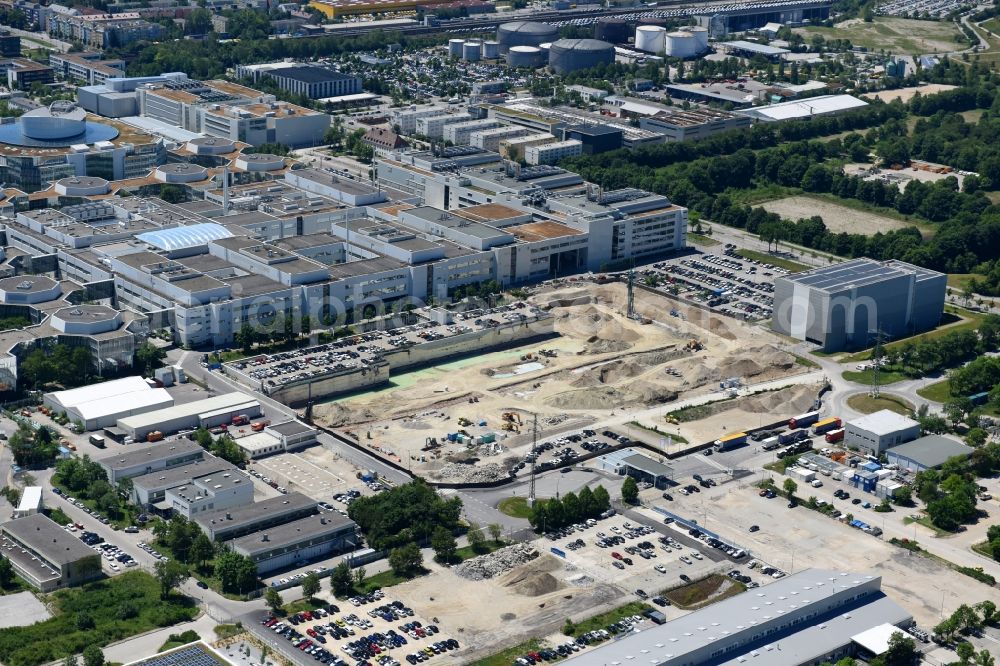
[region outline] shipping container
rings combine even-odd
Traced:
[[[90,443],[99,448],[105,448],[105,438],[100,435],[90,435],[89,439]]]
[[[774,450],[775,449],[782,445],[782,443],[779,436],[775,436],[763,440],[762,445],[762,449],[766,451]]]
[[[788,444],[793,442],[798,438],[798,433],[794,431],[789,431],[778,434],[778,438],[779,442],[782,445]]]
[[[837,417],[831,417],[817,422],[814,426],[813,432],[817,435],[823,434],[831,430],[834,430],[840,428],[842,424],[840,419]]]
[[[819,420],[819,411],[813,411],[794,417],[789,420],[788,427],[792,429],[803,428],[807,427]]]
[[[839,429],[833,430],[826,433],[825,438],[826,443],[833,443],[838,442],[843,440],[846,429],[840,428]]]
[[[723,451],[738,447],[746,444],[748,436],[745,432],[738,432],[722,437],[714,442],[714,446],[717,451]]]

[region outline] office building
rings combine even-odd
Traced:
[[[58,588],[75,586],[97,579],[102,575],[100,555],[85,545],[74,535],[64,530],[56,523],[44,515],[35,513],[0,525],[0,552],[10,562],[16,573],[33,587],[42,592],[49,592]]]
[[[913,625],[912,616],[882,592],[880,576],[815,569],[807,569],[746,593],[720,601],[671,621],[602,645],[573,657],[567,662],[573,666],[604,666],[608,664],[639,662],[661,666],[753,666],[809,666],[854,655],[868,643],[863,638],[870,629],[887,624],[901,630]]]
[[[664,135],[668,141],[682,141],[703,139],[724,132],[749,128],[752,120],[744,115],[739,115],[725,111],[705,108],[687,110],[678,110],[671,112],[661,112],[651,116],[639,118],[639,127]]]
[[[327,512],[318,515],[302,518],[239,537],[226,542],[235,552],[252,559],[257,567],[259,575],[265,575],[273,571],[301,566],[311,561],[354,550],[361,543],[356,524],[348,518],[332,512]]]
[[[285,495],[265,499],[255,503],[240,507],[201,513],[193,518],[206,535],[214,541],[228,541],[316,514],[318,510],[316,501],[298,492],[291,492]]]
[[[12,58],[12,59],[0,61],[0,69],[5,70],[7,87],[12,90],[30,90],[35,83],[46,85],[54,82],[53,68],[26,58]]]
[[[898,261],[879,262],[865,257],[795,274],[778,277],[775,281],[772,327],[781,334],[818,344],[825,353],[872,346],[878,334],[889,340],[909,336],[937,325],[943,312],[946,287],[946,275]]]
[[[146,510],[168,515],[171,508],[170,503],[166,501],[166,495],[169,490],[182,487],[190,483],[193,479],[208,477],[212,475],[240,473],[238,469],[230,463],[218,457],[206,454],[202,458],[177,466],[131,477],[132,483],[132,502]]]
[[[300,65],[291,67],[284,67],[263,72],[263,76],[270,78],[283,90],[295,94],[303,95],[311,99],[320,99],[362,93],[362,85],[359,77],[334,71],[326,68],[313,65]]]
[[[525,150],[525,161],[530,165],[554,164],[563,159],[582,155],[582,141],[571,139],[557,142],[528,146]]]
[[[4,28],[0,28],[0,57],[5,58],[18,58],[21,54],[21,45],[20,36],[12,34],[9,29]]]
[[[889,410],[881,410],[845,423],[844,444],[849,447],[857,448],[877,456],[890,448],[915,439],[919,437],[921,432],[919,422]]]
[[[582,154],[597,154],[622,148],[624,144],[624,134],[621,128],[598,124],[589,125],[574,125],[566,126],[562,131],[563,140],[574,140],[580,142]]]
[[[222,471],[194,476],[184,485],[167,489],[163,501],[170,511],[170,515],[179,515],[189,520],[197,515],[217,510],[224,510],[248,505],[252,503],[254,493],[252,480],[247,474],[235,469],[227,471]]]
[[[151,444],[141,444],[130,447],[123,453],[115,453],[95,461],[104,469],[110,483],[115,484],[122,479],[136,477],[170,469],[196,461],[204,459],[205,451],[199,444],[184,438]]]

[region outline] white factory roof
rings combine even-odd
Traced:
[[[173,405],[173,399],[169,392],[162,388],[156,388],[143,391],[137,391],[126,394],[110,396],[78,404],[72,410],[84,421],[120,414],[126,414],[135,410],[168,407]]]
[[[889,410],[881,410],[851,421],[848,424],[879,436],[884,436],[919,425],[917,421]]]
[[[42,488],[39,486],[26,486],[23,491],[16,511],[18,515],[22,515],[32,511],[36,511],[41,507],[42,499]]]
[[[129,116],[127,117],[119,118],[120,121],[149,133],[182,143],[205,135],[190,131],[150,117],[136,116]]]
[[[203,245],[211,241],[233,237],[232,233],[220,224],[208,222],[142,233],[135,236],[140,240],[162,250],[174,250]]]
[[[785,102],[747,109],[737,112],[760,120],[769,121],[777,121],[809,117],[845,111],[869,105],[864,101],[850,95],[825,95],[799,100]]]
[[[93,384],[79,388],[54,392],[47,395],[65,409],[96,400],[117,396],[151,390],[151,386],[140,376],[131,376],[119,379]]]
[[[241,392],[233,392],[174,406],[125,418],[119,421],[119,426],[127,430],[139,430],[156,426],[162,423],[195,415],[199,415],[257,402],[251,396]]]
[[[319,102],[326,103],[344,103],[364,101],[377,99],[381,96],[371,93],[357,93],[351,94],[324,98],[316,100]]]
[[[894,633],[901,633],[905,637],[911,638],[916,641],[913,636],[908,633],[889,623],[885,623],[871,628],[856,635],[852,636],[852,640],[866,650],[876,655],[882,655],[888,650],[889,644],[889,640]]]

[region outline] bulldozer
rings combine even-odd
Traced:
[[[691,338],[685,345],[685,350],[694,352],[703,350],[704,346],[699,340]]]
[[[472,425],[472,421],[464,417],[460,417],[458,420],[458,424],[460,427],[464,427]]]

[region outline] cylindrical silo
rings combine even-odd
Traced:
[[[614,62],[615,54],[614,46],[609,43],[592,39],[562,39],[552,43],[549,53],[549,64],[554,73],[565,74],[578,70],[591,68],[601,64],[609,64]]]
[[[542,66],[546,63],[546,58],[543,52],[540,48],[532,46],[512,46],[506,56],[508,66],[516,68],[537,68]]]
[[[448,50],[449,56],[458,58],[462,57],[462,52],[465,41],[466,40],[454,38],[448,40]]]
[[[686,28],[685,31],[690,33],[695,37],[697,52],[699,54],[707,52],[709,49],[708,42],[709,36],[709,32],[707,28],[699,26],[695,26]]]
[[[497,59],[499,56],[499,43],[495,41],[484,41],[482,45],[482,57],[485,59]]]
[[[462,51],[462,59],[471,62],[479,61],[480,59],[482,48],[482,43],[478,41],[467,41],[463,44]]]
[[[672,32],[665,35],[665,52],[668,57],[688,58],[693,57],[698,54],[697,47],[697,39],[693,34],[686,32]]]
[[[634,46],[638,50],[655,54],[664,51],[665,43],[666,29],[659,26],[639,25],[636,30]]]
[[[649,25],[665,27],[668,25],[668,20],[664,18],[658,17],[646,17],[638,20],[637,23],[639,25]]]
[[[556,26],[544,23],[525,21],[516,21],[500,25],[497,31],[497,39],[501,53],[506,54],[512,46],[538,46],[543,43],[557,40],[559,31]]]
[[[627,43],[628,39],[628,24],[625,20],[614,17],[602,17],[596,24],[594,37],[599,40],[605,41],[611,43]]]

